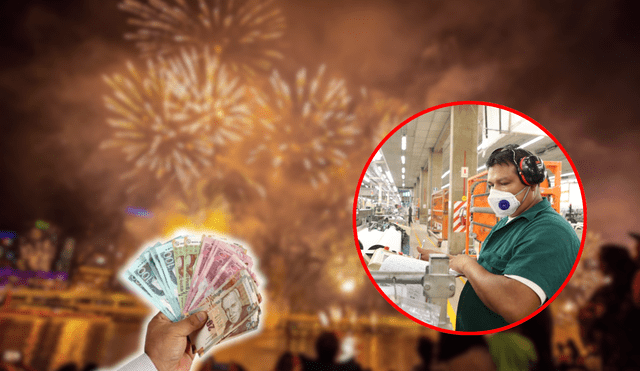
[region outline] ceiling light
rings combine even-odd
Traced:
[[[536,142],[537,142],[542,139],[546,137],[544,136],[539,136],[527,142],[519,147],[520,148],[524,148]]]
[[[405,163],[405,157],[403,154],[401,157],[401,161],[404,166]]]
[[[402,179],[404,180],[405,179],[405,175],[403,173],[402,175]]]
[[[386,172],[388,180],[389,178],[390,183],[394,183],[393,178],[390,172],[388,171]]]
[[[405,173],[405,169],[403,166],[402,171],[403,175]]]
[[[380,151],[376,152],[376,153],[373,159],[374,161],[378,161],[381,160],[381,156],[382,158]]]
[[[406,150],[406,135],[403,135],[402,137],[402,141],[401,148],[402,150]]]
[[[441,178],[443,179],[448,175],[450,171],[448,169],[442,176]]]
[[[377,166],[379,173],[383,173],[383,171],[381,167],[382,166],[377,165],[379,166]]]
[[[478,172],[486,168],[486,165],[484,165],[478,168],[477,169]]]

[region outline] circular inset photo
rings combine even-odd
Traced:
[[[459,334],[488,334],[511,328],[531,318],[549,305],[565,287],[578,264],[586,231],[586,203],[580,177],[571,159],[560,143],[541,125],[525,115],[507,107],[485,102],[457,102],[437,106],[412,116],[389,133],[373,152],[362,173],[354,201],[353,228],[363,267],[382,296],[399,311],[416,322],[443,332]]]

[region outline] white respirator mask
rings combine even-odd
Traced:
[[[527,186],[517,193],[515,195],[509,192],[497,190],[498,189],[492,188],[490,189],[490,193],[488,197],[488,201],[491,207],[495,214],[499,218],[503,218],[507,216],[510,216],[517,210],[521,203],[517,200],[516,196],[519,195],[526,187],[527,191],[523,199],[523,201],[527,197],[529,192],[530,186]]]

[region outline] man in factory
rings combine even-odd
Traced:
[[[488,170],[487,181],[490,190],[488,201],[499,220],[485,240],[477,260],[465,254],[451,256],[450,267],[468,278],[458,300],[456,331],[481,331],[499,328],[518,321],[530,315],[555,294],[570,273],[578,255],[580,242],[570,224],[553,209],[549,201],[541,196],[540,183],[545,179],[546,170],[541,159],[525,150],[510,145],[493,151],[485,164]]]

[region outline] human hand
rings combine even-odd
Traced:
[[[449,262],[449,268],[454,270],[464,275],[465,275],[469,265],[471,264],[478,263],[475,259],[465,254],[459,254],[457,255],[448,255],[450,259]]]
[[[186,337],[194,331],[203,327],[207,319],[207,312],[200,312],[177,322],[171,322],[164,314],[159,313],[149,322],[145,342],[145,352],[159,371],[168,371],[179,370],[186,371],[190,369],[194,356],[193,346]]]

